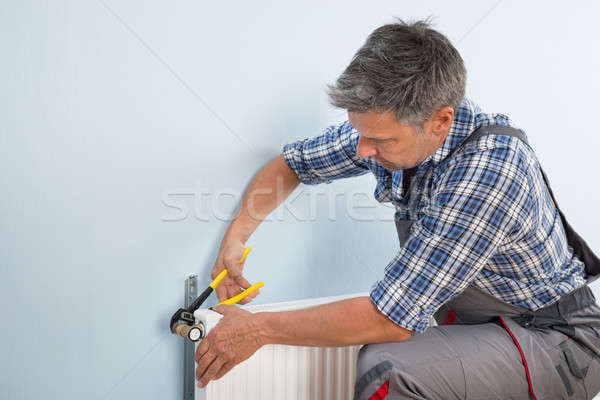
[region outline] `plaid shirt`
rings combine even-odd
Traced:
[[[381,312],[398,325],[416,332],[422,332],[427,328],[429,319],[439,307],[459,294],[471,284],[507,303],[533,310],[549,305],[586,282],[582,264],[568,245],[560,218],[543,181],[536,156],[528,145],[516,138],[507,136],[485,136],[468,143],[449,157],[450,152],[460,145],[468,135],[480,126],[493,125],[513,125],[507,116],[500,114],[487,114],[465,97],[456,113],[448,136],[440,147],[419,166],[406,194],[402,194],[402,171],[389,171],[370,158],[361,158],[356,154],[359,133],[348,121],[328,127],[321,136],[288,144],[283,149],[284,160],[304,184],[315,184],[371,172],[377,180],[374,196],[380,202],[392,202],[397,210],[395,218],[414,221],[407,240],[386,267],[383,278],[374,284],[370,293],[371,300]]]

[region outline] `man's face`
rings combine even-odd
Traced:
[[[359,133],[357,154],[362,158],[370,157],[381,164],[385,168],[389,170],[399,170],[411,168],[417,166],[436,150],[440,147],[447,135],[450,128],[453,116],[453,110],[449,106],[437,111],[423,126],[421,133],[416,126],[399,124],[393,112],[366,112],[362,113],[348,112],[349,121]]]

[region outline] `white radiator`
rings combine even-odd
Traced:
[[[236,366],[220,380],[210,382],[205,389],[199,389],[196,385],[195,400],[252,400],[275,399],[298,400],[345,400],[352,399],[355,380],[357,353],[361,346],[333,347],[304,347],[281,345],[268,345],[263,347],[247,360]],[[349,295],[252,306],[246,306],[243,308],[251,312],[272,311],[281,311],[305,308],[349,298],[368,295],[366,294]],[[216,325],[221,317],[218,313],[202,308],[194,313],[197,322],[202,322],[208,332]]]

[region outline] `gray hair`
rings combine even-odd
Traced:
[[[408,23],[398,18],[398,22],[379,27],[370,34],[365,43],[356,53],[349,65],[333,85],[327,85],[331,104],[352,112],[394,112],[399,122],[410,125],[421,125],[438,109],[450,105],[456,112],[465,93],[466,79],[466,70],[460,54],[445,36],[430,27],[430,19]]]

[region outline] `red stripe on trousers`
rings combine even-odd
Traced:
[[[504,327],[510,335],[511,336],[519,351],[523,362],[530,391],[533,400],[537,400],[536,396],[535,396],[530,375],[528,366],[526,361],[525,356],[519,343],[516,338],[510,330],[506,324],[502,317],[499,317]]]
[[[385,399],[388,393],[389,389],[389,381],[387,381],[368,399],[371,400],[381,400]]]

